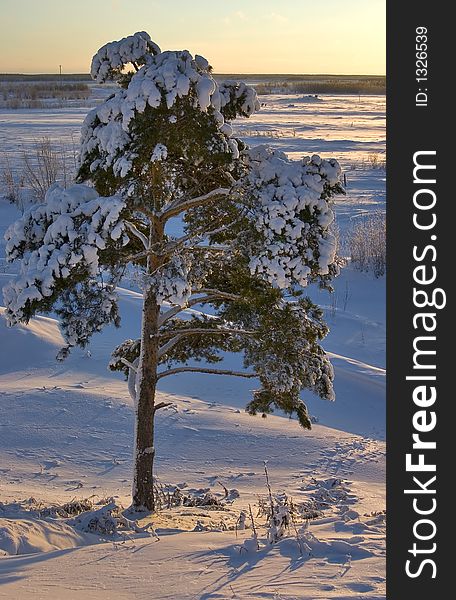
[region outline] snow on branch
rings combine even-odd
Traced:
[[[180,214],[185,211],[195,207],[204,205],[208,202],[212,201],[218,197],[226,196],[230,193],[230,189],[226,188],[217,188],[208,193],[201,196],[186,200],[178,200],[170,205],[159,215],[163,220],[167,220]]]
[[[226,119],[234,119],[239,116],[245,117],[249,117],[260,109],[260,104],[255,89],[243,82],[229,81],[224,81],[219,86],[219,91],[221,98],[221,111]]]
[[[74,185],[66,190],[54,183],[46,194],[44,203],[32,206],[19,220],[9,227],[5,235],[7,260],[22,259],[20,272],[17,278],[6,285],[3,290],[9,322],[13,324],[28,319],[40,302],[47,302],[56,292],[60,282],[75,274],[96,278],[98,274],[100,253],[112,245],[122,246],[129,243],[121,213],[125,206],[124,202],[119,196],[100,197],[94,189],[84,185]]]
[[[234,301],[243,299],[242,295],[225,292],[220,290],[212,288],[201,288],[193,293],[200,293],[205,294],[222,299]]]
[[[239,221],[239,218],[229,223],[224,224],[219,227],[208,231],[202,228],[197,231],[192,232],[178,238],[170,240],[165,246],[163,250],[165,254],[185,246],[186,242],[192,242],[195,246],[187,246],[187,248],[197,249],[199,248],[203,248],[212,252],[219,252],[227,249],[229,247],[218,244],[216,246],[204,245],[200,245],[202,241],[218,234],[222,232],[226,232]]]
[[[149,34],[143,31],[124,38],[120,40],[108,43],[99,49],[92,59],[91,72],[91,76],[99,83],[103,83],[108,80],[117,79],[126,65],[130,63],[138,70],[138,65],[142,65],[146,63],[148,55],[155,55],[161,52],[159,46],[151,40]]]
[[[159,335],[160,338],[177,337],[183,337],[188,335],[205,334],[229,334],[250,335],[255,334],[255,331],[251,330],[231,328],[227,327],[210,328],[186,328],[174,330],[168,330],[161,333]]]
[[[132,363],[131,363],[126,359],[123,357],[120,358],[120,359],[122,363],[135,373],[137,373],[137,364],[136,366]]]
[[[196,296],[187,300],[187,302],[181,305],[174,306],[160,315],[158,326],[161,327],[165,322],[182,312],[193,306],[206,303],[219,299],[224,299],[233,301],[242,299],[242,297],[238,295],[223,292],[219,290],[207,288],[202,288],[198,290],[192,290],[191,294],[201,294],[201,296]]]
[[[199,55],[193,57],[187,50],[162,52],[144,31],[133,36],[103,46],[95,56],[92,65],[92,76],[101,82],[109,78],[120,78],[124,64],[133,62],[139,68],[131,78],[126,88],[119,89],[114,95],[88,113],[84,121],[82,130],[80,162],[91,174],[101,168],[105,169],[112,168],[115,175],[123,178],[131,173],[137,154],[130,149],[138,134],[132,131],[130,124],[138,115],[147,112],[153,120],[153,109],[174,109],[177,101],[184,98],[203,113],[210,111],[215,124],[223,138],[224,152],[231,154],[235,160],[239,157],[239,146],[228,121],[238,116],[249,116],[260,108],[256,92],[248,86],[232,82],[219,85],[212,75],[208,61]],[[151,158],[151,162],[164,161],[168,159],[168,149],[162,144],[158,144]],[[176,119],[176,115],[170,113],[170,118]]]
[[[303,287],[315,280],[333,276],[338,272],[336,257],[336,239],[330,228],[335,218],[330,203],[331,196],[345,192],[340,184],[341,168],[335,159],[323,160],[317,155],[297,161],[290,160],[284,153],[264,146],[258,146],[247,151],[244,156],[249,167],[249,175],[239,184],[240,194],[250,194],[252,201],[251,221],[261,239],[257,235],[252,237],[250,267],[251,273],[259,276],[280,289],[285,289],[297,284]]]
[[[147,237],[141,232],[140,232],[134,224],[128,221],[124,221],[126,228],[141,241],[145,249],[145,250],[149,250],[149,241]]]
[[[182,312],[185,311],[192,306],[202,303],[206,301],[214,298],[214,296],[203,296],[196,298],[192,298],[182,305],[173,306],[161,314],[159,318],[158,325],[160,328],[166,322],[170,319]]]
[[[128,374],[127,379],[128,385],[128,389],[130,396],[133,401],[135,406],[137,402],[137,390],[136,388],[137,374],[139,363],[139,358],[135,358],[132,364],[128,361],[121,359],[123,364],[128,365]]]

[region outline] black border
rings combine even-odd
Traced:
[[[452,382],[455,369],[451,343],[456,331],[451,315],[452,293],[451,286],[454,282],[453,245],[456,241],[455,191],[449,180],[456,174],[452,151],[455,128],[453,113],[454,64],[453,47],[456,37],[448,3],[417,0],[400,2],[389,0],[387,6],[387,241],[388,264],[387,285],[387,505],[388,517],[387,540],[387,597],[392,600],[447,600],[455,595],[450,576],[454,559],[453,541],[456,531],[454,505],[456,476],[452,467],[456,438],[450,412],[456,396]],[[414,310],[412,297],[414,261],[412,251],[414,245],[422,246],[428,244],[429,232],[418,232],[413,225],[413,195],[416,189],[413,179],[413,154],[421,150],[436,150],[437,227],[434,232],[437,236],[437,286],[444,288],[447,294],[447,307],[437,312],[437,399],[436,403],[437,427],[428,439],[437,438],[437,450],[425,455],[437,463],[436,499],[438,508],[433,516],[437,526],[437,551],[431,556],[437,563],[437,576],[433,580],[430,568],[424,569],[422,575],[414,579],[408,577],[405,571],[405,561],[412,556],[407,552],[413,543],[413,524],[419,517],[413,511],[411,496],[404,494],[411,480],[411,474],[406,472],[405,455],[412,449],[412,416],[417,409],[412,400],[413,383],[404,378],[412,373],[413,339],[417,334],[412,325]],[[429,93],[428,107],[415,106],[415,96],[420,86],[416,81],[415,35],[418,26],[427,27],[429,80],[425,86]]]

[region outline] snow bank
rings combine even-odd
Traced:
[[[0,372],[6,373],[21,369],[53,362],[58,351],[65,343],[60,333],[58,322],[53,319],[39,316],[31,319],[28,325],[19,324],[15,329],[7,327],[4,307],[0,307]]]
[[[98,539],[94,536],[90,536],[90,542],[88,536],[80,533],[64,523],[30,519],[23,519],[17,520],[4,518],[0,518],[0,550],[9,555],[26,554],[73,548],[89,543],[95,543]]]

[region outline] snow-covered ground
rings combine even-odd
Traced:
[[[164,379],[159,393],[174,403],[159,416],[157,427],[157,470],[162,483],[178,485],[184,493],[224,495],[222,485],[240,496],[213,511],[199,507],[166,510],[151,519],[160,539],[144,534],[101,539],[59,518],[39,518],[40,507],[91,497],[93,501],[112,496],[126,507],[129,501],[134,416],[124,380],[106,369],[110,351],[120,340],[138,335],[141,297],[134,287],[120,289],[122,329],[110,328],[94,337],[89,354],[77,350],[65,363],[56,363],[55,354],[62,344],[56,320],[48,317],[35,318],[28,327],[7,329],[0,313],[0,556],[0,599],[51,599],[245,599],[305,600],[363,598],[370,600],[385,599],[385,440],[385,281],[347,266],[336,282],[334,295],[314,289],[308,292],[324,308],[331,331],[324,344],[336,369],[335,404],[311,397],[305,398],[317,423],[310,433],[282,416],[251,417],[242,411],[256,382],[187,373]],[[337,202],[336,213],[342,234],[361,215],[385,210],[385,171],[380,166],[385,150],[385,97],[321,96],[318,100],[297,96],[263,96],[261,113],[237,124],[237,132],[251,145],[268,142],[297,158],[314,152],[339,159],[347,176],[347,196]],[[87,107],[52,110],[0,110],[3,148],[19,166],[20,152],[44,135],[59,143],[76,141]],[[307,525],[299,518],[283,541],[271,546],[265,542],[265,516],[257,516],[259,498],[268,496],[263,465],[266,459],[273,493],[285,492],[297,506],[316,506],[320,515]],[[251,529],[235,532],[236,519],[251,504],[262,548],[250,552],[243,543],[253,535]],[[18,215],[15,208],[0,198],[0,234]],[[0,285],[13,275],[0,272]],[[228,355],[227,362],[233,366],[239,358]],[[0,241],[0,258],[5,254]]]

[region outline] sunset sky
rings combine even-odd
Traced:
[[[187,49],[208,58],[217,73],[322,73],[345,74],[385,74],[385,0],[228,0],[74,0],[0,0],[0,73],[58,73],[60,64],[66,73],[89,72],[91,57],[101,45],[141,30],[147,31],[163,50]]]

